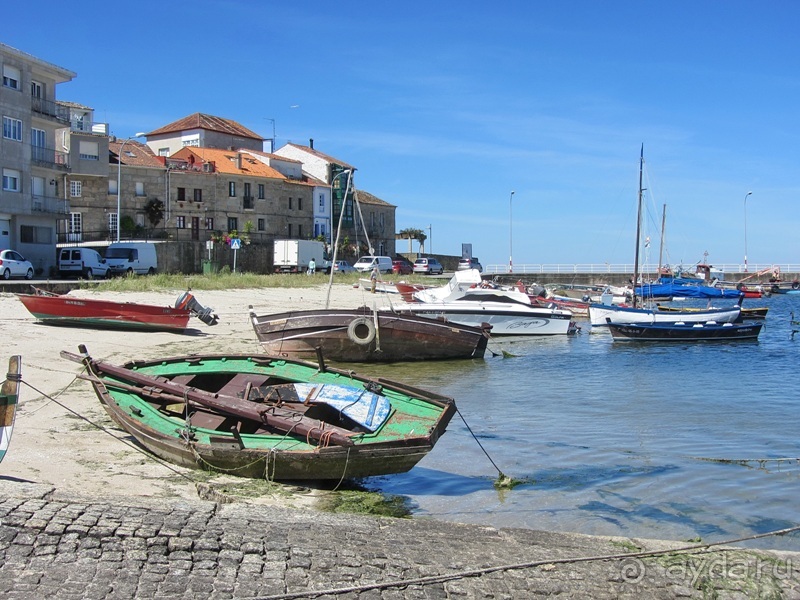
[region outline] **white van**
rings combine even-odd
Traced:
[[[61,248],[58,252],[58,273],[60,277],[65,278],[67,277],[92,279],[96,277],[104,278],[108,276],[109,268],[105,260],[96,250],[85,247],[73,247],[71,248]]]
[[[380,273],[387,273],[391,274],[393,271],[392,266],[392,259],[387,256],[363,256],[353,265],[356,270],[360,272],[371,272],[373,268],[377,263]]]
[[[110,244],[104,255],[109,268],[109,275],[142,274],[155,274],[157,270],[157,257],[155,245],[150,242],[117,242]]]

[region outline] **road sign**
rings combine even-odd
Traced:
[[[237,250],[241,248],[241,239],[239,238],[232,238],[230,241],[230,248],[234,250]]]

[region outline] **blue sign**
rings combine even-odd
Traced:
[[[234,250],[237,250],[241,248],[241,239],[239,238],[231,238],[230,243],[230,248]]]

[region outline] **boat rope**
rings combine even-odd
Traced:
[[[180,471],[174,468],[171,464],[148,452],[125,439],[116,435],[101,424],[95,422],[56,399],[56,396],[52,396],[40,390],[26,381],[21,379],[21,382],[41,396],[56,404],[67,411],[95,428],[139,453],[145,456],[183,478],[196,485],[198,482]],[[60,395],[67,391],[73,384],[80,379],[77,375],[65,388],[60,391],[58,395]]]
[[[708,552],[727,552],[732,550],[728,546],[762,538],[782,536],[800,531],[800,525],[764,533],[716,542],[702,543],[668,549],[613,554],[545,559],[465,570],[444,574],[386,582],[382,582],[338,588],[308,590],[274,595],[252,597],[246,600],[289,600],[301,598],[313,598],[323,596],[334,596],[394,588],[406,588],[410,586],[421,586],[446,583],[446,582],[470,577],[478,577],[493,573],[536,568],[551,569],[556,565],[662,557],[678,554],[694,554]]]
[[[513,487],[517,482],[512,478],[507,476],[502,472],[486,450],[470,427],[460,410],[456,406],[456,410],[470,434],[487,457],[498,473],[498,477],[495,481],[495,487]]]
[[[341,478],[340,479],[334,488],[331,489],[331,492],[336,492],[344,481],[346,477],[349,462],[351,447],[347,447],[347,451],[345,463]]]

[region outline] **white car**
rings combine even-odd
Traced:
[[[356,269],[347,262],[342,260],[343,261],[337,261],[333,265],[333,269],[334,273],[347,273],[356,272]]]
[[[34,272],[33,267],[31,262],[26,260],[21,254],[13,250],[5,249],[0,252],[0,276],[6,280],[16,277],[24,278],[29,280],[33,278]]]

